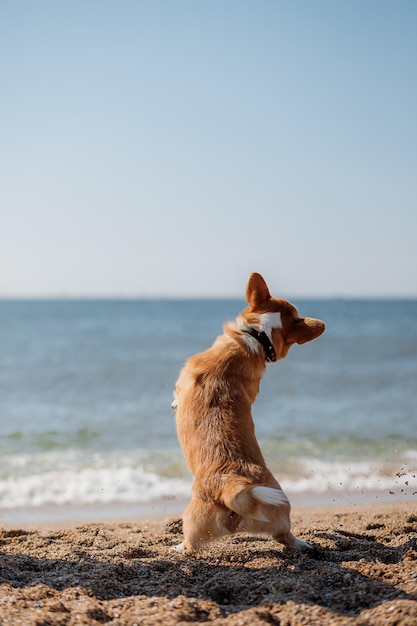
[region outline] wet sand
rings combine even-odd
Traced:
[[[292,516],[294,533],[313,544],[314,549],[306,554],[288,550],[266,537],[255,537],[243,534],[221,540],[193,558],[174,552],[172,546],[181,541],[181,523],[178,517],[83,524],[76,527],[62,522],[60,528],[42,525],[35,529],[2,525],[0,532],[0,624],[41,626],[78,624],[143,625],[199,624],[204,623],[249,626],[260,624],[293,625],[362,624],[417,625],[417,503],[415,499],[394,504],[384,503],[370,505],[309,507],[294,510]]]

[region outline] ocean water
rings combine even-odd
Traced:
[[[222,322],[234,318],[245,305],[244,301],[126,300],[0,300],[0,513],[22,507],[29,511],[44,506],[67,505],[75,506],[143,504],[188,499],[192,482],[176,438],[174,413],[170,406],[176,378],[187,357],[208,347],[222,330]],[[288,494],[349,495],[379,494],[383,498],[417,497],[417,300],[340,300],[294,300],[301,314],[324,319],[327,331],[317,341],[293,347],[285,360],[268,366],[253,412],[257,435],[269,464]]]

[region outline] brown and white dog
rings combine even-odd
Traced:
[[[293,344],[303,344],[316,338],[323,333],[325,326],[322,321],[311,318],[300,318],[296,308],[286,300],[272,297],[261,274],[253,273],[249,278],[246,289],[247,308],[233,321],[225,324],[223,333],[208,350],[190,357],[183,368],[176,385],[173,406],[176,410],[177,433],[189,468],[195,477],[191,501],[183,514],[184,541],[175,548],[181,552],[194,552],[213,539],[239,531],[268,534],[284,545],[297,548],[310,547],[308,543],[295,538],[290,531],[290,504],[279,484],[267,467],[256,438],[251,407],[259,391],[260,382],[268,361],[272,362],[284,358]]]

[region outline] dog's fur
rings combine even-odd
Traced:
[[[189,468],[195,477],[191,501],[183,514],[184,541],[176,548],[182,552],[194,552],[213,539],[242,530],[255,533],[268,533],[279,542],[291,547],[310,547],[307,543],[295,538],[290,531],[290,504],[279,484],[267,467],[255,436],[254,425],[251,414],[251,406],[258,394],[260,382],[266,366],[264,349],[256,339],[242,330],[244,325],[266,332],[275,350],[278,359],[284,358],[293,344],[301,344],[313,340],[323,333],[325,327],[322,321],[310,318],[300,318],[295,307],[285,300],[271,297],[268,287],[260,274],[254,273],[249,278],[246,289],[247,308],[234,321],[224,324],[224,334],[218,337],[209,349],[189,358],[182,370],[176,385],[173,406],[176,410],[177,433]]]

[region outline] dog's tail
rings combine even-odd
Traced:
[[[264,505],[282,507],[289,509],[290,505],[286,494],[279,488],[270,487],[261,485],[251,485],[243,486],[241,479],[229,479],[226,484],[222,494],[223,503],[231,510],[243,517],[266,522],[272,521],[267,517],[267,509]]]

